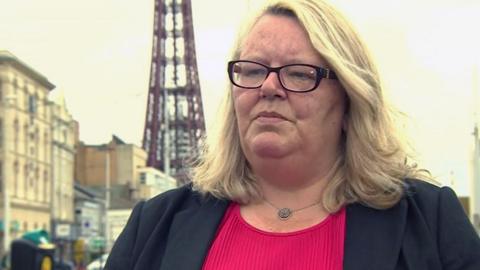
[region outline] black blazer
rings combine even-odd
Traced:
[[[360,204],[349,204],[346,209],[346,234],[344,258],[344,270],[385,270],[389,269],[434,270],[480,270],[480,239],[465,214],[454,192],[448,187],[440,188],[421,181],[407,181],[406,194],[396,206],[386,210],[376,210]],[[215,237],[218,226],[230,202],[216,199],[212,197],[202,197],[187,185],[160,195],[146,202],[141,202],[136,205],[126,226],[113,247],[105,269],[114,270],[194,270],[201,269],[208,250]]]

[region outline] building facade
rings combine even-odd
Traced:
[[[138,193],[140,198],[148,199],[173,188],[177,187],[177,183],[176,179],[170,176],[165,175],[164,173],[157,169],[152,167],[147,167],[143,168],[140,168],[139,171],[140,176]]]
[[[78,140],[77,135],[77,123],[68,112],[62,92],[59,92],[51,98],[52,102],[51,108],[52,112],[52,178],[51,225],[51,234],[54,242],[62,242],[64,246],[69,247],[65,242],[70,243],[75,237],[73,228],[74,222],[74,176],[75,154],[75,146]]]
[[[2,210],[1,215],[3,225],[6,218],[10,224],[8,235],[2,234],[3,238],[12,239],[32,229],[41,229],[50,230],[50,214],[52,175],[51,144],[52,140],[51,119],[52,114],[48,94],[55,86],[39,73],[7,51],[0,51],[0,132],[2,139],[0,153],[0,166],[2,173]],[[4,248],[9,246],[4,244]]]
[[[76,167],[75,166],[76,178],[79,183],[86,186],[93,187],[106,188],[107,185],[112,186],[128,186],[131,199],[138,199],[137,193],[139,181],[139,169],[145,167],[146,161],[146,154],[143,149],[133,144],[127,144],[116,136],[112,136],[110,143],[99,145],[87,145],[80,143],[77,150]]]
[[[7,51],[0,51],[0,173],[2,210],[0,211],[3,247],[8,249],[8,242],[19,237],[25,232],[37,229],[45,229],[55,238],[58,233],[65,239],[72,239],[72,226],[74,222],[74,170],[75,144],[78,139],[77,124],[67,110],[63,96],[60,94],[51,101],[51,92],[55,87],[48,79]],[[10,225],[5,232],[3,225],[5,218]]]
[[[104,233],[105,211],[105,199],[94,190],[74,182],[74,192],[75,222],[73,228],[75,239],[72,246],[72,256],[76,265],[86,265],[91,259],[90,254],[100,252],[99,248],[94,245],[95,240],[103,238]]]
[[[112,136],[111,141],[105,144],[97,145],[87,145],[80,143],[77,148],[76,155],[76,178],[78,185],[82,185],[90,189],[94,190],[104,198],[106,211],[105,218],[102,222],[103,230],[102,234],[105,238],[107,251],[112,246],[126,223],[133,207],[140,200],[145,200],[165,191],[176,187],[177,183],[176,179],[167,176],[157,169],[152,167],[146,167],[146,162],[147,156],[145,151],[141,148],[133,144],[127,144],[116,136]]]

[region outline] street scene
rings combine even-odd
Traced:
[[[190,182],[190,168],[214,119],[227,82],[227,62],[238,22],[257,6],[255,1],[238,1],[232,9],[226,1],[160,0],[142,1],[137,10],[130,10],[127,4],[108,1],[97,6],[94,0],[79,6],[93,25],[78,26],[89,23],[59,0],[48,0],[49,9],[56,7],[67,15],[57,17],[25,16],[24,20],[11,17],[0,18],[0,33],[7,33],[7,27],[18,26],[18,41],[15,35],[0,34],[0,269],[21,270],[45,270],[52,269],[99,270],[103,268],[111,250],[137,204]],[[449,186],[456,192],[463,208],[476,230],[480,232],[480,54],[464,58],[471,62],[452,61],[459,69],[448,76],[459,80],[452,82],[444,82],[445,72],[435,60],[454,47],[446,47],[435,56],[411,25],[403,25],[394,9],[410,7],[393,7],[385,5],[383,15],[371,13],[366,19],[353,7],[347,9],[359,24],[380,59],[380,66],[386,70],[386,85],[392,89],[390,96],[412,121],[398,124],[408,132],[418,152],[419,164],[430,169],[439,185]],[[66,53],[50,44],[42,45],[42,30],[34,28],[35,24],[42,24],[42,29],[48,29],[50,25],[66,24],[72,36],[63,39]],[[424,11],[431,11],[432,21],[451,11],[455,1],[433,8],[429,6],[419,7]],[[465,18],[464,25],[475,19],[470,6],[457,3],[456,10],[451,15]],[[466,54],[480,46],[480,39],[464,41]],[[36,14],[33,0],[31,10],[15,5],[8,7],[15,11]],[[393,14],[397,16],[383,26],[375,23]],[[418,66],[409,67],[406,59],[420,58]],[[204,8],[209,6],[225,12],[213,15]],[[50,61],[42,55],[56,53],[60,55]],[[438,36],[426,25],[423,30],[432,32],[432,43]],[[82,43],[78,47],[68,42],[76,35],[81,37],[72,43]],[[404,80],[418,75],[418,84]],[[405,97],[419,94],[417,100],[410,102]],[[349,1],[333,1],[340,6],[347,6]],[[131,34],[127,39],[121,35],[122,29]],[[396,33],[403,41],[389,40]],[[435,88],[437,92],[421,92],[427,88]],[[82,54],[77,58],[69,59],[69,54]],[[463,89],[452,91],[453,86]],[[91,33],[91,40],[84,42]]]

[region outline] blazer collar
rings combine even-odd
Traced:
[[[190,208],[177,214],[172,221],[171,231],[168,242],[160,269],[165,270],[188,270],[201,269],[203,265],[204,260],[207,255],[210,246],[215,236],[219,225],[230,202],[209,197],[199,199],[199,208]]]
[[[377,210],[357,203],[347,206],[346,219],[346,233],[344,251],[344,270],[380,269],[385,270],[394,269],[398,259],[401,248],[403,236],[406,224],[407,206],[405,200],[401,200],[398,204],[391,208],[386,210]]]
[[[346,230],[344,252],[344,270],[380,269],[384,270],[393,269],[399,257],[405,225],[407,211],[406,202],[402,199],[399,204],[388,210],[376,210],[357,203],[346,206]],[[209,248],[215,236],[219,225],[230,202],[210,198],[201,201],[198,208],[190,208],[177,214],[172,223],[171,232],[160,269],[165,270],[173,269],[178,270],[189,269],[187,270],[201,269]]]

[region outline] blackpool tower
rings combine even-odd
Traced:
[[[185,161],[194,154],[205,131],[205,127],[202,102],[197,67],[192,16],[191,0],[155,0],[153,36],[148,99],[143,140],[143,147],[148,153],[147,165],[156,168],[177,179],[179,185],[188,181],[185,169]]]

